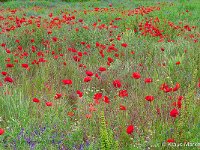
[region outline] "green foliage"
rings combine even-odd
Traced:
[[[91,2],[96,2],[100,0],[61,0],[64,2],[86,2],[90,1]]]
[[[177,138],[181,138],[179,139],[183,142],[189,138],[195,138],[190,136],[192,135],[188,135],[187,132],[189,132],[190,126],[189,128],[188,121],[189,120],[199,123],[198,117],[196,115],[198,110],[198,107],[193,107],[193,103],[198,101],[194,94],[195,93],[195,89],[197,77],[198,69],[196,69],[196,65],[195,64],[193,75],[192,74],[192,79],[188,88],[188,91],[183,102],[182,103],[182,109],[180,111],[180,118],[177,126],[178,128]],[[194,120],[191,119],[191,116],[193,116]]]
[[[33,139],[40,143],[34,148],[39,149],[45,149],[45,146],[50,149],[57,149],[56,145],[51,145],[47,138],[53,133],[67,133],[64,140],[68,149],[74,149],[74,143],[80,143],[84,145],[83,141],[89,141],[89,145],[83,148],[86,150],[96,150],[100,148],[103,150],[125,150],[134,149],[133,145],[140,145],[144,149],[149,145],[155,143],[162,143],[169,138],[174,138],[176,142],[183,141],[198,142],[200,135],[197,135],[200,127],[199,106],[199,96],[197,96],[196,86],[200,76],[199,66],[200,62],[199,43],[192,41],[198,38],[198,34],[199,28],[198,23],[199,5],[197,5],[198,0],[191,0],[190,3],[185,0],[173,1],[173,5],[165,0],[161,0],[159,5],[156,0],[149,1],[143,0],[134,1],[120,0],[105,1],[101,0],[77,0],[21,0],[5,2],[7,0],[1,0],[2,16],[7,19],[2,21],[2,30],[10,20],[12,16],[29,20],[31,16],[37,17],[41,16],[41,25],[39,29],[35,24],[24,26],[25,22],[21,27],[9,32],[0,34],[0,43],[6,43],[6,48],[11,49],[11,54],[7,54],[4,48],[0,47],[0,71],[8,71],[8,75],[14,78],[14,84],[4,83],[4,76],[0,75],[0,81],[3,85],[0,89],[0,128],[5,128],[5,134],[0,137],[0,149],[5,149],[2,143],[10,145],[19,133],[22,127],[26,129],[28,135],[32,135],[32,129],[44,124],[49,126],[47,132],[39,138],[35,137]],[[165,41],[159,42],[157,37],[143,36],[138,24],[145,24],[146,20],[154,20],[157,16],[160,21],[152,25],[163,31],[162,33],[167,37]],[[76,24],[67,24],[62,21],[61,25],[52,28],[52,34],[47,34],[46,23],[57,17],[61,20],[63,14],[76,16],[71,22]],[[140,6],[159,6],[161,10],[148,13],[150,14],[129,16],[122,14]],[[88,104],[93,103],[92,97],[96,92],[101,92],[110,98],[110,103],[106,105],[103,101],[98,105],[93,106],[96,111],[90,111]],[[106,72],[100,72],[101,80],[97,80],[94,76],[92,82],[86,83],[82,83],[86,70],[90,70],[95,73],[98,73],[97,68],[100,66],[107,66]],[[83,56],[80,63],[84,64],[88,68],[78,67],[79,63],[74,63],[71,53],[66,49],[69,47],[74,47],[80,52],[88,51],[88,56]],[[175,119],[170,117],[169,112],[173,106],[171,103],[176,101],[179,95],[183,95],[182,108],[179,109],[180,115]],[[118,79],[122,80],[122,89],[127,89],[129,94],[129,98],[115,98],[120,89],[113,89],[112,83],[113,79]],[[37,49],[36,53],[32,53],[27,57],[16,57],[13,55],[16,51],[19,44],[23,47],[23,52],[31,52],[31,46],[34,45]],[[176,83],[180,83],[181,87],[178,91],[170,93],[165,93],[159,90],[160,86],[165,82],[172,88]],[[48,62],[37,65],[31,65],[33,60],[38,60],[37,52],[43,52]],[[133,137],[129,135],[125,132],[126,126],[131,121],[136,126]],[[106,49],[113,44],[118,48],[119,58],[115,59],[114,53],[107,53]],[[104,59],[99,54],[100,47],[95,46],[96,42],[106,46]],[[29,149],[26,142],[18,140],[17,143],[17,149]],[[131,78],[131,73],[135,71],[141,72],[141,79],[135,80]],[[61,83],[63,79],[73,79],[73,86],[66,86]],[[148,103],[144,98],[148,93],[156,97],[152,103]],[[15,64],[14,69],[6,68],[6,60],[9,56],[10,62]],[[170,21],[183,29],[182,31],[171,28],[168,23]],[[145,84],[143,79],[150,77],[154,80],[151,84]],[[85,95],[81,98],[77,98],[76,90],[81,90]],[[30,70],[25,70],[20,65],[27,62],[30,66]],[[50,40],[50,47],[47,47],[40,43],[44,40]],[[109,56],[115,60],[108,67],[106,63]],[[189,31],[184,31],[185,25],[197,27]],[[92,46],[89,49],[79,43],[83,41]],[[54,97],[56,93],[61,93],[62,97],[57,101]],[[40,98],[41,103],[32,103],[34,97]],[[53,102],[53,107],[46,107],[45,102],[49,101]],[[106,117],[102,111],[99,117],[98,115],[99,108],[103,108],[106,112]],[[109,41],[113,38],[115,39],[119,34],[121,37],[121,41]],[[128,48],[122,48],[120,44],[124,42],[128,43]],[[120,103],[126,107],[126,112],[119,109]],[[108,29],[98,29],[103,24],[108,25]],[[69,111],[73,111],[74,115],[72,118],[67,115]],[[52,42],[52,37],[58,37],[58,42]],[[119,27],[116,29],[111,29],[111,23]],[[156,111],[158,106],[162,114],[158,115]],[[100,11],[92,11],[96,7],[102,8]],[[16,14],[9,13],[13,9],[17,9]],[[105,123],[107,119],[114,128]],[[112,1],[113,7],[109,7],[108,3]],[[91,25],[97,22],[96,29]],[[180,65],[176,65],[176,61],[181,61]],[[55,123],[59,128],[53,129]],[[20,44],[14,41],[19,38]],[[34,39],[35,43],[31,43],[30,39]],[[165,133],[173,128],[173,132]],[[49,15],[50,13],[54,14],[50,19]],[[162,46],[165,50],[163,51],[159,50]],[[82,24],[77,20],[83,19]],[[175,41],[169,43],[167,39]],[[136,54],[129,54],[132,50]],[[172,97],[172,101],[168,99],[168,96]],[[16,25],[14,20],[14,24],[10,24],[7,26]],[[81,27],[88,26],[87,30]],[[13,61],[18,58],[18,63]],[[86,115],[91,115],[91,117],[86,118]],[[60,137],[55,137],[58,142]],[[150,141],[145,141],[147,136]],[[122,20],[114,20],[119,17]],[[98,119],[101,121],[98,126]],[[103,8],[108,8],[105,12]],[[113,33],[109,36],[109,31]],[[55,54],[50,54],[53,50]],[[124,57],[120,53],[125,53]],[[59,56],[57,60],[54,56]],[[78,114],[75,108],[80,112]],[[75,28],[79,29],[78,33]],[[185,10],[189,10],[188,14]],[[181,36],[177,36],[180,32]],[[45,53],[48,49],[49,53]],[[187,53],[183,52],[187,49]],[[65,61],[66,65],[62,65]]]
[[[12,0],[0,0],[0,2],[7,2]]]
[[[106,124],[105,115],[104,117],[104,112],[102,111],[100,115],[100,132],[101,146],[101,150],[110,150],[114,149],[117,150],[119,149],[119,145],[118,141],[115,140],[114,137],[113,133],[111,129],[107,128]]]

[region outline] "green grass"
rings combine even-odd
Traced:
[[[118,0],[104,1],[71,2],[55,1],[20,1],[6,2],[0,5],[1,14],[5,19],[1,20],[0,32],[16,24],[16,17],[27,20],[32,20],[32,24],[23,23],[20,28],[0,34],[0,44],[4,42],[11,53],[7,54],[5,48],[0,46],[0,72],[5,71],[14,79],[13,83],[4,82],[4,76],[0,75],[0,96],[0,127],[6,131],[0,138],[0,149],[31,149],[60,149],[64,148],[73,149],[95,150],[100,149],[117,149],[124,150],[145,149],[149,147],[153,149],[174,149],[178,147],[167,146],[166,139],[174,138],[176,144],[185,142],[198,143],[200,138],[199,95],[200,90],[197,86],[200,80],[199,23],[200,4],[198,0],[162,1],[153,0],[149,1],[140,0],[136,1],[122,1]],[[148,14],[128,16],[128,11],[138,8],[139,6],[150,7],[159,7],[159,10],[154,10]],[[182,107],[178,109],[180,113],[176,119],[170,117],[169,112],[176,107],[171,104],[177,102],[178,96],[183,96]],[[164,42],[158,42],[159,36],[151,36],[151,31],[144,31],[144,24],[151,21],[150,30],[158,29],[164,36]],[[160,90],[162,83],[166,83],[173,88],[177,83],[181,84],[179,91],[166,93]],[[86,76],[86,69],[99,74],[101,81],[94,77],[90,82],[84,84],[83,80]],[[100,104],[94,104],[93,96],[99,92],[109,97],[110,103],[99,100]],[[88,56],[83,54],[80,62],[75,62],[73,56],[78,54],[70,52],[67,48],[74,48],[79,52],[87,52]],[[112,81],[119,78],[122,84],[120,89],[114,88]],[[129,97],[119,98],[118,91],[127,89]],[[134,124],[134,132],[130,135],[126,133],[126,129],[129,124]],[[98,53],[103,49],[103,46],[96,47],[96,41],[107,47],[103,50],[104,58]],[[137,80],[131,77],[133,72],[140,72],[141,78]],[[73,85],[63,85],[62,80],[69,79],[73,80]],[[156,98],[151,102],[145,100],[146,95],[152,95]],[[143,80],[150,77],[154,80],[151,84],[145,84]],[[31,64],[38,60],[42,57],[48,61],[37,64]],[[117,51],[108,52],[108,47],[114,44]],[[84,94],[82,98],[77,97],[76,90],[81,90]],[[25,69],[20,66],[24,63],[29,63],[30,70]],[[113,58],[114,62],[107,66],[107,57]],[[106,71],[101,73],[97,70],[100,66],[106,67]],[[62,93],[62,97],[58,101],[54,98],[57,93]],[[169,26],[170,21],[180,29],[176,30]],[[53,102],[53,107],[46,107],[45,102]],[[40,103],[33,103],[32,98],[39,98]],[[13,68],[6,68],[7,63],[15,64]],[[32,52],[31,46],[36,46],[36,53]],[[111,28],[111,20],[118,28]],[[122,43],[128,43],[127,48],[121,47]],[[59,41],[53,42],[52,37],[57,37]],[[120,110],[120,105],[124,105],[126,110]],[[17,50],[19,45],[23,48],[21,52]],[[157,114],[156,108],[160,109],[161,115]],[[192,31],[185,30],[187,24]],[[21,57],[24,52],[28,53],[28,56]],[[117,36],[121,36],[121,41],[116,40]],[[45,41],[49,41],[49,46],[45,46]],[[97,111],[89,111],[93,106]],[[190,149],[197,149],[197,146],[191,146]],[[13,9],[17,10],[15,14],[11,13]],[[184,146],[180,148],[186,150],[189,148]],[[52,22],[57,17],[60,21]],[[86,64],[86,68],[78,66]],[[53,34],[47,34],[50,29]],[[10,57],[10,62],[4,61]],[[100,11],[93,10],[100,7]],[[155,22],[157,17],[160,22]],[[142,23],[143,29],[139,30]],[[116,52],[120,57],[115,57]],[[180,60],[180,65],[175,64]],[[92,25],[96,22],[96,28]],[[85,45],[79,44],[85,41]],[[67,16],[69,21],[64,20]],[[15,42],[18,38],[20,43]],[[115,18],[122,18],[116,21]],[[136,54],[131,54],[132,50]],[[35,42],[31,43],[32,38]],[[89,44],[90,48],[85,47]],[[81,18],[83,22],[79,22]],[[167,41],[174,40],[174,42]]]

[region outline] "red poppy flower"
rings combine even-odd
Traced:
[[[172,88],[168,88],[170,87],[165,83],[163,83],[160,88],[162,90],[167,93],[172,91]]]
[[[81,44],[84,45],[87,43],[82,41]]]
[[[96,42],[96,47],[99,47],[100,45],[100,43]]]
[[[104,96],[104,102],[106,103],[110,103],[110,101],[108,97],[106,96]]]
[[[14,64],[7,64],[6,66],[7,68],[11,68],[14,67]]]
[[[87,52],[83,52],[84,55],[88,55],[88,53]]]
[[[182,104],[181,100],[180,102],[179,100],[177,103],[178,108],[181,108]]]
[[[28,64],[22,64],[22,67],[27,69],[29,67]]]
[[[7,72],[2,72],[2,75],[6,76],[7,74]]]
[[[80,99],[83,95],[83,93],[79,90],[78,89],[76,93],[79,95]]]
[[[126,110],[126,107],[124,105],[120,105],[120,110]]]
[[[119,37],[118,35],[117,40],[120,41],[121,39],[120,35]]]
[[[164,89],[164,93],[165,91],[167,93],[172,91],[174,89],[167,87]]]
[[[152,101],[154,100],[154,96],[148,95],[150,96],[146,96],[145,98],[146,100],[151,102]]]
[[[84,82],[88,82],[92,80],[93,79],[89,76],[88,76],[84,78]]]
[[[32,101],[36,103],[39,103],[41,101],[39,99],[35,98],[34,97]]]
[[[89,76],[93,76],[93,72],[89,71],[86,71],[86,74]]]
[[[175,108],[172,110],[171,109],[170,116],[173,117],[177,117],[179,114],[178,110]]]
[[[132,134],[132,133],[134,130],[134,126],[133,125],[129,125],[126,130],[127,134]]]
[[[53,13],[49,13],[51,14],[47,15],[51,18],[53,15]]]
[[[58,39],[57,37],[53,37],[52,39],[55,43]]]
[[[114,54],[115,57],[119,57],[119,54],[117,53]]]
[[[58,99],[62,97],[62,94],[61,93],[57,93],[54,97],[56,99]]]
[[[65,62],[63,62],[63,65],[66,66],[68,64]]]
[[[176,62],[176,65],[179,65],[180,63],[180,61]]]
[[[3,130],[5,129],[0,128],[0,135],[3,135],[5,131]]]
[[[174,143],[176,141],[173,139],[169,139],[168,138],[167,143]]]
[[[8,58],[4,60],[9,62],[10,62],[10,60],[12,59]],[[15,55],[18,56],[18,54]]]
[[[83,19],[79,19],[79,22],[83,22]]]
[[[182,100],[178,100],[177,102],[172,103],[172,105],[176,107],[181,108],[182,104]]]
[[[74,61],[78,62],[82,59],[81,58],[75,55],[76,56],[73,56]]]
[[[1,46],[4,47],[7,45],[4,43],[2,43]]]
[[[6,53],[8,53],[8,54],[12,52],[8,49],[6,49]]]
[[[131,54],[134,55],[136,53],[133,51],[131,51]]]
[[[161,113],[160,108],[157,107],[156,110],[157,114],[160,115]]]
[[[95,76],[97,79],[101,79],[101,78],[98,74],[97,72],[95,75]]]
[[[106,71],[106,68],[105,67],[101,67],[100,66],[99,71],[104,72],[102,71]]]
[[[78,54],[77,52],[78,56],[82,57],[83,53],[82,55],[82,52],[78,52]]]
[[[98,93],[94,94],[94,95],[93,99],[97,99],[97,100],[102,98],[103,94],[102,96],[102,93]]]
[[[92,105],[94,104],[90,104],[89,107],[89,111],[92,112],[98,110]]]
[[[92,114],[87,114],[85,115],[87,119],[91,118],[92,116]]]
[[[200,89],[200,82],[199,80],[198,86]]]
[[[92,48],[91,47],[90,44],[87,44],[86,47],[88,49]]]
[[[152,78],[146,78],[145,81],[145,83],[149,83],[153,82]]]
[[[121,87],[121,83],[120,80],[114,80],[113,82],[113,86],[116,88],[120,88]]]
[[[135,71],[132,75],[133,78],[135,79],[139,79],[141,77],[140,73],[136,72]]]
[[[36,40],[33,39],[31,39],[31,43],[32,43]]]
[[[52,102],[46,102],[46,106],[52,106]]]
[[[73,117],[74,116],[74,112],[68,112],[68,114],[66,114],[70,117]]]
[[[111,63],[114,61],[111,57],[108,57],[108,62]]]
[[[99,101],[102,97],[102,93],[98,93],[96,94],[95,94],[93,99],[94,99],[95,104],[99,104]]]
[[[75,28],[75,31],[78,32],[79,30],[79,28]]]
[[[178,83],[177,82],[175,86],[172,90],[173,92],[178,90],[180,88],[180,84]]]
[[[191,31],[191,27],[190,29],[189,25],[185,25],[184,27],[186,30]]]
[[[5,83],[6,82],[8,82],[12,83],[13,81],[13,79],[12,78],[7,76],[7,77],[4,78]]]
[[[179,96],[178,99],[178,101],[182,101],[184,97],[183,96]]]
[[[22,46],[19,45],[18,48],[18,50],[22,51]]]
[[[127,97],[128,95],[127,90],[120,90],[119,93],[119,97]]]
[[[62,80],[62,81],[66,86],[66,84],[71,85],[72,84],[72,80],[64,79],[66,80]]]
[[[123,47],[127,47],[129,45],[126,43],[122,43],[121,46]]]
[[[161,46],[161,51],[164,51],[166,49],[162,47]]]

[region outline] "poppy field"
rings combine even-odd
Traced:
[[[196,0],[146,0],[116,0],[100,1],[94,0],[82,2],[46,1],[27,1],[19,0],[17,1],[3,2],[0,6],[0,150],[114,150],[151,150],[192,149],[196,150],[200,148],[200,46],[199,42],[200,32],[200,2]]]

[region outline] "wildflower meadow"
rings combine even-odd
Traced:
[[[0,5],[0,150],[137,150],[200,150],[200,38],[200,0],[194,0],[70,0],[19,0],[13,1],[1,0]]]

